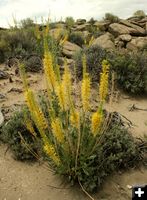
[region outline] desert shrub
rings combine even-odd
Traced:
[[[117,77],[116,77],[118,85],[124,90],[130,93],[135,94],[142,94],[145,92],[147,92],[147,60],[146,53],[140,52],[137,53],[127,53],[123,54],[115,53],[111,54],[109,61],[111,62],[112,67],[116,73],[117,75]]]
[[[1,140],[5,143],[7,143],[10,148],[13,152],[15,158],[19,160],[30,160],[32,161],[36,159],[34,156],[26,146],[23,140],[24,139],[26,143],[32,151],[38,154],[39,152],[40,146],[40,142],[37,140],[35,140],[35,135],[32,134],[32,132],[30,132],[26,125],[26,116],[28,119],[31,123],[30,118],[30,116],[27,108],[23,108],[23,109],[14,113],[8,122],[6,122],[2,128],[0,136],[0,140]],[[36,129],[34,124],[33,124],[29,126],[35,127],[31,129],[33,130],[34,128],[35,132],[36,133],[37,133],[37,129]],[[22,135],[23,139],[21,138]]]
[[[146,15],[144,11],[142,10],[136,10],[138,11],[134,12],[133,16],[135,17],[144,18]]]
[[[106,13],[104,19],[104,20],[108,20],[112,23],[116,23],[120,21],[119,20],[118,16],[114,15],[111,13]]]
[[[75,21],[74,21],[73,17],[66,17],[65,21],[66,27],[70,30],[74,24]]]
[[[81,167],[78,172],[79,178],[82,184],[87,191],[91,192],[97,190],[97,189],[104,181],[107,176],[119,170],[126,169],[126,168],[134,166],[134,163],[138,162],[139,154],[137,146],[135,143],[134,138],[129,134],[127,129],[123,128],[119,125],[115,126],[115,125],[104,134],[100,142],[95,150],[92,155],[87,158],[85,163],[82,159],[86,155],[82,155],[80,162]]]
[[[103,59],[105,59],[107,54],[106,50],[105,50],[99,46],[95,45],[95,46],[88,47],[84,49],[84,50],[77,53],[74,58],[75,60],[75,64],[77,71],[77,75],[80,79],[82,76],[82,60],[84,54],[86,57],[87,66],[87,70],[90,74],[92,78],[93,81],[99,81],[101,69],[101,64]]]
[[[28,56],[26,59],[25,57],[24,63],[26,71],[37,72],[42,69],[42,60],[39,56],[35,55],[32,55]]]
[[[20,27],[24,29],[30,28],[34,27],[34,22],[31,18],[27,18],[20,21]]]
[[[84,39],[81,33],[77,32],[74,32],[70,33],[70,34],[68,38],[69,41],[78,45],[82,47],[82,46],[84,43]]]

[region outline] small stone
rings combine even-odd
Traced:
[[[129,189],[132,189],[132,186],[131,185],[127,185],[128,190]]]

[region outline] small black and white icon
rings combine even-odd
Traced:
[[[132,200],[147,200],[147,185],[145,186],[134,186],[132,192]]]

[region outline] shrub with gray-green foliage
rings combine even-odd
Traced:
[[[24,141],[22,141],[20,134],[21,134],[27,144],[28,144],[30,149],[36,153],[38,153],[40,148],[40,142],[36,141],[36,139],[34,139],[34,137],[29,131],[26,127],[24,113],[26,113],[28,117],[30,117],[29,114],[28,109],[25,108],[20,111],[15,112],[8,122],[5,123],[1,130],[0,139],[1,140],[8,145],[13,152],[13,154],[16,159],[24,161],[25,160],[35,160],[35,158],[34,156],[26,146],[24,142]],[[37,133],[37,130],[35,129],[36,130]],[[35,128],[35,125],[34,127]]]
[[[86,55],[87,63],[87,70],[90,74],[93,80],[95,81],[99,81],[100,77],[101,67],[102,60],[106,59],[107,54],[106,50],[100,47],[100,46],[95,45],[84,49],[83,51],[79,52],[75,55],[75,59],[76,65],[75,63],[77,70],[77,74],[80,79],[82,76],[82,58],[84,54]]]
[[[116,72],[117,76],[116,77],[118,85],[118,86],[129,93],[136,94],[140,94],[147,93],[147,53],[145,52],[140,52],[136,53],[114,53],[110,54],[109,59],[109,61],[111,64],[112,69]]]
[[[77,32],[73,32],[69,35],[68,39],[69,41],[78,45],[79,45],[81,48],[83,44],[84,46],[84,39],[82,35],[82,33]]]

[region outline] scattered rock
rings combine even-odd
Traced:
[[[82,50],[80,49],[82,48],[77,45],[68,41],[66,41],[63,45],[63,50],[62,51],[63,55],[69,57],[67,58],[72,58],[76,52]]]
[[[8,79],[9,78],[9,74],[8,73],[1,70],[0,71],[0,80],[3,79]]]
[[[95,26],[99,28],[99,30],[104,31],[108,30],[109,24],[110,26],[110,21],[106,21],[108,20],[104,21],[97,21],[94,23],[94,27]]]
[[[119,36],[119,40],[121,40],[127,42],[131,41],[132,37],[132,36],[128,34],[124,34]]]
[[[2,112],[1,111],[0,109],[0,127],[2,125],[4,121],[4,117]]]
[[[22,89],[16,88],[12,88],[7,92],[9,93],[13,92],[22,93],[23,92]]]
[[[115,47],[114,42],[112,40],[113,36],[109,33],[104,33],[106,34],[102,35],[93,41],[92,45],[98,45],[102,47],[103,48],[110,49],[114,49]]]

